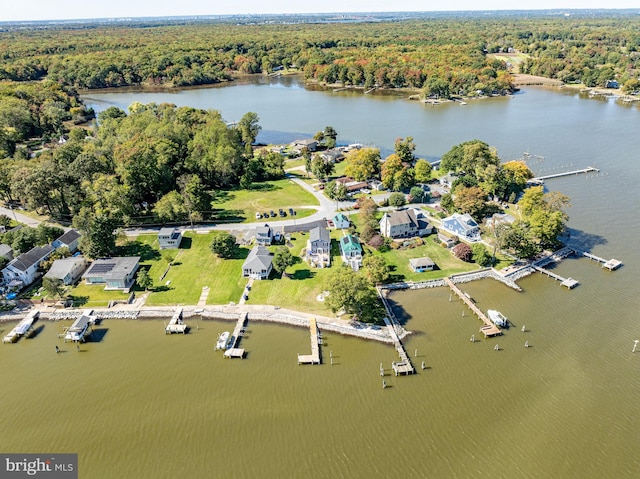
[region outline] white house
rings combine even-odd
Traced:
[[[158,234],[158,238],[159,244],[160,249],[175,249],[179,248],[182,238],[182,232],[175,228],[164,227],[160,230]]]
[[[265,246],[254,246],[247,257],[242,267],[243,277],[249,277],[260,280],[268,278],[273,268],[272,262],[273,257],[270,251]]]
[[[468,241],[476,242],[480,240],[480,229],[478,225],[469,214],[464,214],[454,213],[454,214],[442,220],[441,225],[443,229]]]
[[[81,276],[87,268],[87,262],[85,258],[81,256],[73,257],[55,260],[49,270],[44,276],[44,278],[60,279],[64,285],[69,285],[75,283]]]
[[[41,247],[35,247],[27,252],[20,255],[9,263],[2,271],[3,283],[8,284],[16,282],[20,282],[23,286],[27,286],[33,283],[40,275],[38,269],[40,262],[48,258],[55,249],[50,245],[46,245]]]
[[[330,266],[331,241],[329,231],[325,228],[320,226],[310,230],[309,239],[307,242],[306,256],[311,264],[321,268]]]
[[[256,228],[256,243],[261,246],[267,246],[272,244],[273,238],[273,229],[266,224],[263,226]]]
[[[339,244],[343,262],[349,265],[354,271],[358,271],[362,264],[362,259],[363,251],[360,243],[357,237],[348,234],[341,238]]]
[[[433,229],[431,225],[422,211],[414,209],[404,209],[385,213],[380,221],[380,231],[383,236],[395,239],[398,238],[406,238],[426,235],[432,233]]]

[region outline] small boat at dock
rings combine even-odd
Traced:
[[[500,327],[502,327],[506,328],[510,325],[508,320],[503,314],[496,310],[493,310],[489,309],[488,311],[487,309],[487,314],[490,320],[495,324]]]
[[[63,341],[84,342],[86,336],[91,334],[90,327],[95,324],[97,319],[96,316],[90,315],[91,311],[85,311],[82,315],[75,320],[71,326],[67,329]]]
[[[226,350],[228,345],[230,332],[226,331],[222,333],[221,333],[218,338],[215,349],[218,350]]]

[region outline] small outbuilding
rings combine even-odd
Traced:
[[[435,267],[435,263],[428,257],[423,257],[419,258],[413,258],[409,260],[410,268],[415,272],[419,272],[432,271]]]
[[[160,230],[158,234],[158,238],[159,244],[160,249],[178,249],[182,240],[182,232],[176,228],[165,227]]]

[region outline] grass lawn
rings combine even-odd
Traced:
[[[300,206],[317,206],[318,202],[314,196],[288,179],[274,181],[254,184],[253,188],[249,190],[241,190],[219,191],[212,205],[221,211],[217,211],[218,221],[241,222],[247,222],[256,221],[255,216],[256,212],[266,213],[272,210],[277,211],[280,207],[288,211],[289,206],[295,208],[300,218],[311,214],[316,210],[306,209],[299,209]]]
[[[115,300],[126,301],[129,296],[129,293],[124,293],[121,291],[104,291],[105,285],[103,284],[91,284],[91,285],[81,282],[69,291],[69,296],[73,301],[75,307],[85,307],[89,308],[94,307],[106,307],[111,300]]]
[[[288,275],[281,278],[274,272],[270,280],[255,281],[249,296],[248,304],[268,304],[296,310],[300,310],[323,315],[331,315],[330,310],[321,302],[315,298],[324,290],[323,286],[328,276],[338,267],[342,264],[336,241],[332,241],[332,256],[330,268],[313,268],[300,258],[301,250],[305,248],[309,233],[292,235],[292,246],[290,250],[296,261],[294,265],[287,268]],[[332,231],[331,238],[337,238],[343,235],[339,232]]]

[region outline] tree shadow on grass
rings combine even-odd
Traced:
[[[156,260],[161,257],[160,253],[150,245],[142,243],[138,241],[130,241],[125,244],[116,248],[116,254],[119,256],[139,256],[142,261]]]
[[[175,289],[167,285],[159,285],[161,286],[157,286],[150,289],[150,291],[155,292],[165,292]]]
[[[391,283],[402,282],[405,280],[405,274],[395,273],[397,271],[397,267],[394,265],[389,265],[389,275],[387,281],[387,283]]]
[[[234,249],[233,255],[228,259],[234,259],[238,260],[240,259],[244,260],[247,258],[250,251],[249,249],[239,247]]]
[[[302,280],[309,279],[314,277],[316,273],[308,269],[302,269],[295,271],[293,274],[289,275],[289,278],[295,280]]]
[[[246,218],[244,210],[236,209],[217,209],[212,211],[212,221],[223,223],[230,223],[243,222]]]
[[[68,298],[72,300],[74,308],[75,307],[79,307],[84,305],[88,302],[89,298],[88,296],[78,296],[70,295]]]

